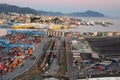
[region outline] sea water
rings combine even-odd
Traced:
[[[81,21],[94,22],[109,22],[114,24],[112,25],[111,25],[104,27],[101,25],[90,26],[84,25],[85,26],[79,25],[81,26],[75,26],[75,28],[65,29],[60,30],[58,31],[63,31],[67,32],[65,31],[79,32],[83,33],[84,32],[120,32],[120,18],[116,18],[104,17],[80,17],[78,18],[83,20]]]

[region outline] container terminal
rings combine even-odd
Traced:
[[[97,80],[110,78],[114,80],[120,80],[119,75],[120,77],[120,32],[118,31],[106,31],[84,32],[66,31],[69,29],[79,29],[75,27],[78,26],[92,26],[94,27],[98,25],[103,27],[104,29],[107,25],[111,26],[115,24],[108,22],[89,22],[81,21],[80,19],[72,18],[59,18],[55,17],[49,18],[48,17],[46,21],[46,17],[42,18],[43,20],[39,22],[39,20],[35,17],[38,20],[34,20],[34,22],[38,22],[37,23],[20,23],[7,26],[8,27],[1,26],[0,33],[0,79],[3,80],[82,80],[91,79],[91,80],[95,79]],[[20,21],[18,20],[14,20],[18,22]]]

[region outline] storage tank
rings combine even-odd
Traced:
[[[56,35],[57,37],[59,32],[57,30]]]
[[[87,64],[91,64],[91,61],[89,60],[83,60],[83,63]]]
[[[51,32],[54,34],[51,35],[55,36],[55,32]]]
[[[62,36],[61,35],[60,33],[62,32],[58,32],[58,36]]]
[[[48,36],[49,34],[48,30],[46,35]]]
[[[97,64],[97,69],[101,70],[104,71],[102,70],[107,70],[107,66],[104,64]]]
[[[48,37],[50,34],[50,32],[48,32]]]
[[[50,35],[54,34],[52,33],[54,32],[50,32]]]
[[[93,35],[96,36],[98,35],[98,32],[94,32]]]
[[[68,27],[69,26],[64,26],[64,29],[67,29]]]
[[[66,33],[62,32],[62,36],[66,36],[64,34]]]
[[[53,27],[55,27],[55,30],[57,30],[61,29],[61,25],[57,25]]]
[[[71,38],[71,34],[67,34],[66,36],[67,38]]]
[[[110,37],[114,36],[114,33],[112,32],[107,32],[107,36]]]
[[[106,70],[106,67],[101,65],[100,64],[97,68],[102,71]]]
[[[106,32],[98,32],[98,36],[104,37],[105,35],[106,37]]]
[[[50,30],[54,29],[53,28],[53,26],[51,25],[47,28]]]
[[[116,36],[120,36],[120,32],[116,32],[115,35]]]
[[[72,45],[74,45],[78,44],[78,41],[74,40],[72,40]]]
[[[93,54],[92,52],[92,57],[96,59],[99,59],[99,54],[95,52]]]

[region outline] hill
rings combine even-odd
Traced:
[[[5,4],[0,4],[0,13],[4,12],[6,14],[9,12],[13,12],[26,14],[29,13],[33,14],[37,14],[37,11],[33,9],[29,8],[22,8],[17,6]]]
[[[83,12],[78,12],[68,14],[71,16],[78,17],[76,16],[85,17],[103,17],[105,16],[101,13],[93,11],[87,10],[89,11]]]
[[[43,15],[56,16],[67,16],[80,17],[104,17],[105,15],[101,13],[93,11],[87,10],[89,11],[83,12],[77,12],[71,13],[65,14],[67,13],[56,12],[42,11],[38,11],[34,9],[26,7],[22,8],[24,7],[19,7],[14,5],[2,4],[0,4],[0,13],[5,12],[3,13],[8,14],[10,12],[14,12],[22,14],[36,14]]]

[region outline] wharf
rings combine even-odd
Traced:
[[[26,59],[24,63],[24,66],[23,67],[18,69],[18,68],[13,71],[15,72],[10,72],[5,75],[2,75],[2,79],[5,80],[12,80],[16,77],[24,73],[24,72],[29,70],[39,59],[39,55],[42,54],[43,48],[45,45],[47,41],[47,39],[42,41],[40,46],[37,46],[37,47],[33,53],[33,57],[34,56],[37,58],[34,60]]]

